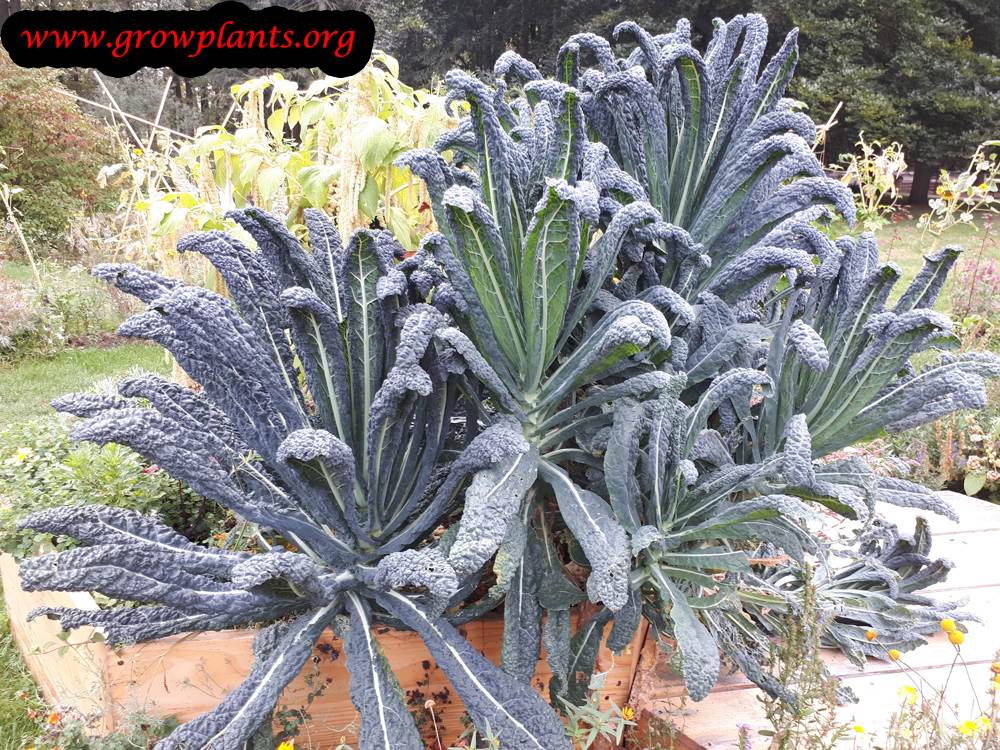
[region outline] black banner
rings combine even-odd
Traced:
[[[374,25],[370,17],[360,11],[316,11],[300,12],[274,7],[253,11],[238,2],[223,2],[205,11],[19,11],[8,18],[0,32],[0,39],[15,63],[24,67],[90,67],[112,76],[128,76],[142,67],[168,67],[181,76],[199,76],[217,67],[239,68],[262,67],[280,68],[317,67],[329,75],[344,77],[357,73],[368,63],[374,42]]]

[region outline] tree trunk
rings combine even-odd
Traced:
[[[926,205],[928,201],[928,194],[933,173],[932,165],[926,162],[921,161],[917,161],[914,165],[913,179],[907,202],[912,205]]]

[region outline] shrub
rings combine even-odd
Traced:
[[[759,75],[767,24],[752,15],[719,26],[704,58],[690,46],[687,24],[655,39],[633,24],[620,25],[617,37],[634,37],[639,48],[617,60],[606,41],[588,34],[572,37],[558,56],[561,81],[543,80],[532,64],[508,52],[497,62],[495,89],[455,71],[445,78],[453,97],[468,100],[471,116],[436,145],[453,159],[422,150],[403,158],[427,182],[442,235],[425,240],[463,300],[453,317],[490,363],[478,375],[499,410],[518,420],[540,456],[534,499],[554,502],[571,537],[569,560],[588,565],[587,595],[606,606],[580,631],[599,641],[613,619],[608,645],[623,648],[643,613],[661,634],[678,642],[690,697],[704,698],[720,672],[719,650],[765,690],[786,699],[794,696],[760,668],[778,613],[798,610],[809,558],[826,554],[807,525],[813,502],[869,524],[878,500],[951,513],[931,491],[901,479],[878,478],[863,461],[819,462],[826,454],[884,430],[902,431],[959,408],[983,406],[986,377],[1000,375],[1000,362],[985,353],[932,356],[950,337],[951,321],[930,310],[958,251],[952,247],[935,254],[893,309],[885,305],[900,270],[880,265],[873,236],[831,242],[807,223],[837,210],[851,221],[855,209],[846,188],[825,177],[809,146],[813,125],[780,97],[796,58],[793,33]],[[896,528],[873,525],[844,554],[851,563],[815,582],[821,607],[840,610],[823,635],[859,663],[873,653],[863,637],[869,620],[907,649],[952,605],[893,594],[900,581],[932,580],[948,567],[929,558],[912,568]],[[505,665],[530,665],[541,641],[539,613],[545,609],[554,694],[579,697],[579,686],[560,685],[560,640],[552,625],[573,597],[548,599],[540,560],[553,558],[518,545],[502,556],[502,572],[516,565],[524,588],[507,590]],[[543,540],[548,526],[530,506],[524,517]],[[911,376],[909,358],[926,350],[931,360]],[[584,52],[597,59],[598,69],[581,70]],[[584,139],[584,123],[601,137],[597,144]],[[930,552],[920,531],[919,556]]]
[[[230,627],[291,616],[262,631],[254,647],[259,660],[250,677],[212,712],[178,729],[162,747],[204,743],[216,736],[228,747],[239,747],[273,709],[280,693],[311,655],[315,639],[330,625],[342,632],[352,677],[352,696],[361,711],[362,746],[424,747],[370,631],[373,622],[402,623],[420,633],[478,725],[492,727],[523,747],[560,748],[563,728],[533,690],[486,661],[453,627],[476,612],[444,616],[444,610],[465,600],[476,587],[480,569],[503,540],[503,524],[483,536],[453,533],[432,544],[438,526],[457,510],[457,494],[472,473],[484,503],[518,504],[534,476],[533,453],[518,431],[502,420],[481,428],[474,417],[477,400],[465,396],[463,356],[473,356],[458,343],[450,347],[447,319],[424,300],[434,279],[419,257],[397,264],[404,251],[386,232],[357,232],[345,249],[334,227],[317,213],[306,212],[314,252],[308,253],[276,219],[253,209],[231,214],[257,241],[257,254],[220,232],[187,238],[183,249],[205,253],[223,276],[236,304],[205,290],[131,267],[106,265],[95,272],[152,305],[123,324],[121,333],[164,344],[203,388],[201,395],[154,377],[124,383],[119,395],[76,394],[57,401],[58,408],[88,419],[73,432],[77,439],[127,444],[176,477],[257,525],[263,553],[254,555],[195,546],[161,523],[130,511],[97,505],[42,511],[21,522],[26,527],[75,537],[94,546],[27,560],[21,566],[26,588],[94,589],[109,596],[157,602],[131,610],[49,611],[69,628],[86,622],[103,625],[110,641],[142,640],[189,630]],[[436,304],[447,304],[447,285],[441,283],[434,294]],[[466,427],[451,430],[453,415]]]
[[[49,508],[98,504],[156,514],[163,522],[192,539],[205,539],[222,518],[216,505],[206,501],[131,450],[121,445],[98,446],[70,441],[73,419],[51,417],[12,425],[0,433],[0,492],[6,500],[0,507],[0,548],[20,558],[34,554],[40,549],[75,547],[72,539],[16,529],[16,523],[27,515]]]
[[[1000,500],[1000,383],[992,383],[989,388],[985,407],[981,410],[958,412],[922,426],[910,432],[888,437],[887,448],[916,480],[934,487],[941,487],[995,501]],[[996,351],[1000,342],[1000,325],[974,315],[964,319],[959,329],[963,351]]]
[[[59,350],[64,347],[99,343],[99,339],[113,332],[119,323],[136,307],[130,299],[116,290],[112,295],[81,266],[66,266],[49,261],[40,262],[40,284],[30,287],[21,286],[0,275],[0,285],[10,289],[10,303],[0,313],[0,359],[14,358],[30,353],[41,355]]]
[[[95,179],[101,166],[111,158],[111,148],[99,136],[103,129],[97,120],[81,113],[73,101],[55,91],[58,86],[56,72],[39,69],[27,69],[11,64],[5,53],[0,53],[0,140],[6,152],[5,163],[8,168],[4,180],[25,188],[16,201],[25,235],[38,251],[56,249],[70,221],[84,212],[110,207],[112,196],[100,190]]]
[[[152,747],[156,741],[168,735],[177,725],[176,719],[159,717],[138,712],[130,712],[121,720],[120,729],[102,736],[95,736],[92,730],[93,720],[98,717],[81,715],[76,709],[57,707],[37,713],[38,735],[32,742],[36,750],[134,750]]]
[[[865,230],[875,232],[890,223],[896,211],[896,182],[907,167],[901,143],[893,142],[885,146],[878,140],[868,142],[860,132],[855,152],[839,155],[839,165],[831,167],[843,171],[841,181],[855,190],[855,200],[858,220]]]
[[[114,330],[127,313],[135,309],[128,299],[119,294],[111,295],[91,278],[85,268],[75,265],[68,268],[50,264],[44,267],[41,286],[36,291],[37,303],[44,313],[44,323],[51,339],[68,343],[83,342],[96,335]]]
[[[43,511],[23,520],[24,527],[72,536],[91,546],[24,561],[21,572],[25,588],[88,589],[150,603],[127,611],[49,610],[66,627],[100,624],[112,642],[278,619],[257,637],[255,669],[215,710],[182,727],[160,746],[237,748],[259,729],[327,626],[343,636],[363,748],[423,746],[382,658],[372,624],[414,629],[450,678],[480,733],[514,746],[561,750],[570,746],[557,715],[540,701],[530,682],[543,642],[552,670],[552,705],[585,706],[599,643],[624,650],[645,616],[661,638],[675,641],[690,698],[703,699],[719,676],[722,654],[774,697],[797,700],[762,664],[783,616],[799,613],[810,590],[823,614],[821,639],[860,663],[883,648],[914,649],[942,616],[962,619],[954,605],[915,593],[947,575],[948,563],[930,558],[930,538],[921,519],[912,539],[874,518],[878,500],[951,515],[938,496],[906,480],[878,476],[861,460],[823,461],[825,454],[884,431],[900,431],[986,401],[985,378],[1000,376],[1000,361],[986,353],[945,351],[954,344],[950,320],[930,309],[959,250],[936,252],[891,309],[886,302],[900,271],[879,261],[872,235],[832,242],[808,223],[837,212],[851,222],[855,209],[847,188],[825,177],[807,144],[815,128],[782,97],[797,55],[794,32],[765,65],[766,22],[750,15],[719,26],[704,56],[692,47],[687,22],[658,38],[627,22],[615,36],[636,39],[637,49],[618,59],[606,39],[573,36],[558,54],[559,80],[544,80],[533,64],[509,52],[498,60],[492,87],[458,70],[445,77],[450,99],[468,103],[468,115],[430,149],[411,151],[396,162],[425,181],[437,227],[411,255],[385,231],[357,231],[347,244],[319,211],[304,211],[308,249],[277,218],[253,207],[228,214],[255,241],[256,251],[220,231],[188,237],[179,247],[206,255],[224,279],[233,300],[131,266],[101,265],[94,272],[149,305],[119,330],[163,344],[203,388],[198,394],[155,378],[127,386],[117,395],[70,395],[56,407],[84,418],[74,438],[126,445],[257,526],[262,554],[205,549],[138,514],[100,506]],[[500,668],[481,658],[455,627],[502,605],[505,623]],[[817,504],[861,523],[850,544],[834,547],[811,531]],[[569,610],[586,597],[598,607],[573,633]],[[876,626],[882,637],[877,650],[864,633]]]
[[[919,217],[919,225],[936,236],[959,223],[975,226],[977,218],[986,217],[992,220],[992,214],[1000,213],[1000,140],[989,140],[979,145],[966,168],[955,177],[946,170],[941,170],[936,191],[937,196],[929,201],[930,212]]]

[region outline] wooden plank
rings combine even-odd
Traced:
[[[970,663],[991,662],[1000,643],[993,634],[1000,632],[1000,585],[978,589],[962,609],[980,618],[982,622],[967,622],[968,634],[963,648],[963,658]],[[954,656],[954,650],[944,633],[936,633],[928,638],[928,644],[903,655],[903,662],[911,668],[921,669],[938,667],[949,664]],[[657,664],[654,675],[643,678],[652,683],[645,688],[644,700],[653,701],[679,698],[685,692],[682,678],[670,671],[667,661],[663,659]],[[899,665],[888,660],[870,659],[865,670],[859,670],[840,650],[824,649],[824,661],[834,675],[846,675],[899,671]],[[713,692],[755,688],[751,682],[738,672],[721,676]],[[964,591],[948,592],[936,592],[941,598],[956,599],[971,592]]]
[[[969,600],[962,609],[983,619],[981,623],[969,622],[962,655],[971,675],[971,686],[963,668],[956,669],[948,688],[949,699],[961,707],[959,715],[962,720],[979,715],[977,701],[985,700],[985,691],[991,675],[989,667],[1000,644],[995,634],[1000,631],[1000,567],[990,562],[1000,538],[1000,507],[953,493],[943,493],[960,515],[958,524],[938,516],[928,517],[933,537],[932,556],[949,558],[956,566],[947,580],[929,590],[938,598]],[[647,707],[651,715],[671,718],[683,733],[686,747],[737,750],[737,724],[749,723],[755,731],[766,726],[760,699],[762,692],[740,675],[723,676],[713,693],[700,704],[688,703],[679,712],[675,709],[684,692],[682,680],[657,664],[653,671],[658,679],[657,689],[646,693],[655,698]],[[825,650],[824,659],[829,668],[859,695],[860,704],[841,708],[840,719],[861,725],[871,732],[883,730],[894,707],[900,685],[917,683],[940,688],[945,682],[956,652],[943,633],[936,633],[926,646],[904,655],[901,663],[871,659],[865,671],[860,671],[837,650]],[[912,531],[916,515],[928,515],[917,511],[881,505],[878,512],[907,533]],[[823,530],[832,536],[847,529],[846,524],[836,524]],[[640,666],[641,676],[651,671]]]
[[[126,711],[142,708],[161,715],[174,715],[183,722],[210,710],[250,672],[253,631],[225,631],[173,637],[127,647],[110,656],[108,668],[108,685],[119,722]],[[328,630],[318,645],[314,658],[282,695],[275,724],[280,730],[282,718],[290,720],[306,706],[310,717],[303,729],[303,746],[326,747],[336,745],[342,736],[354,743],[358,726],[358,715],[348,696],[349,676],[340,641]],[[378,627],[374,632],[405,693],[409,707],[428,742],[436,743],[435,722],[444,744],[458,739],[464,707],[417,635]],[[598,656],[598,670],[608,672],[602,704],[625,705],[644,636],[644,629],[618,658],[605,649]],[[488,658],[498,663],[503,631],[503,621],[495,618],[463,625],[459,630]],[[542,653],[532,684],[547,699],[551,671]],[[425,703],[434,700],[433,717]]]
[[[253,629],[207,632],[169,637],[113,650],[103,643],[89,643],[93,629],[75,630],[66,653],[60,656],[59,624],[43,618],[27,623],[26,614],[35,607],[98,608],[93,598],[87,593],[25,592],[21,589],[16,563],[6,555],[0,557],[0,572],[14,636],[48,702],[76,707],[84,714],[100,717],[91,729],[100,734],[116,728],[127,714],[142,710],[186,721],[210,710],[245,678],[252,666]],[[318,644],[313,658],[284,692],[279,702],[276,728],[281,729],[282,720],[308,714],[302,730],[304,746],[333,747],[344,737],[354,743],[359,719],[349,696],[349,678],[340,641],[329,630]],[[458,739],[464,708],[416,634],[379,627],[374,632],[405,691],[410,706],[429,745],[437,748],[437,732],[444,743]],[[644,624],[625,651],[616,657],[602,645],[596,668],[607,675],[600,702],[605,709],[611,702],[623,707],[627,701],[647,630]],[[496,617],[464,625],[459,630],[488,658],[498,663],[503,633],[503,621]],[[551,673],[543,651],[532,684],[546,700]],[[433,699],[433,716],[425,703]]]
[[[920,670],[920,679],[911,674],[898,672],[856,675],[845,679],[845,683],[858,695],[859,703],[840,707],[837,718],[846,724],[862,726],[871,737],[883,736],[892,712],[899,709],[903,701],[898,692],[904,684],[923,689],[929,700],[933,695],[931,688],[940,690],[947,684],[948,703],[957,707],[955,714],[948,708],[942,712],[951,723],[977,717],[981,713],[978,703],[986,700],[986,691],[991,675],[989,664],[969,665],[968,675],[960,665],[949,675],[950,668],[946,666],[930,670]],[[759,700],[760,691],[747,689],[714,693],[698,704],[689,704],[689,711],[672,714],[664,709],[660,714],[673,720],[688,742],[695,742],[695,748],[717,750],[738,750],[737,740],[738,724],[748,724],[758,746],[762,739],[756,734],[762,729],[770,729]]]
[[[912,533],[917,516],[923,516],[928,520],[933,531],[937,534],[962,533],[1000,530],[1000,505],[987,502],[949,491],[942,491],[938,493],[956,512],[959,517],[957,522],[945,517],[919,510],[895,506],[885,503],[878,503],[876,514],[897,525],[905,533]]]
[[[944,558],[950,561],[954,566],[945,580],[930,587],[926,591],[940,596],[945,592],[957,592],[969,589],[979,589],[1000,585],[1000,566],[990,560],[1000,541],[1000,531],[984,531],[960,533],[934,534],[932,526],[932,537],[931,556],[935,558]],[[965,595],[972,596],[972,591],[966,591]]]
[[[97,605],[90,596],[64,592],[26,592],[21,588],[16,561],[9,554],[0,554],[0,574],[12,635],[31,673],[48,702],[77,709],[82,715],[93,718],[93,731],[109,731],[112,727],[112,720],[107,710],[108,696],[103,680],[103,665],[108,649],[103,643],[88,642],[94,631],[83,627],[66,642],[59,639],[61,629],[56,621],[41,617],[28,622],[27,614],[37,607],[68,607],[96,609]]]

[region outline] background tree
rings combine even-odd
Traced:
[[[110,136],[104,137],[99,121],[82,113],[70,98],[52,92],[59,85],[55,72],[50,69],[26,69],[14,65],[4,51],[0,53],[0,143],[4,150],[4,181],[23,190],[13,203],[21,215],[21,224],[26,238],[41,250],[58,242],[70,220],[82,212],[111,206],[111,194],[100,189],[95,178],[101,166],[109,161],[113,153]]]
[[[909,202],[925,203],[931,177],[938,167],[956,167],[983,141],[996,136],[1000,117],[1000,60],[994,54],[997,44],[995,13],[982,13],[982,4],[934,0],[816,0],[807,4],[792,0],[758,0],[752,4],[777,28],[799,27],[802,54],[791,94],[808,104],[815,119],[822,120],[843,100],[838,126],[829,134],[828,155],[851,150],[860,130],[872,139],[900,141],[915,172]]]

